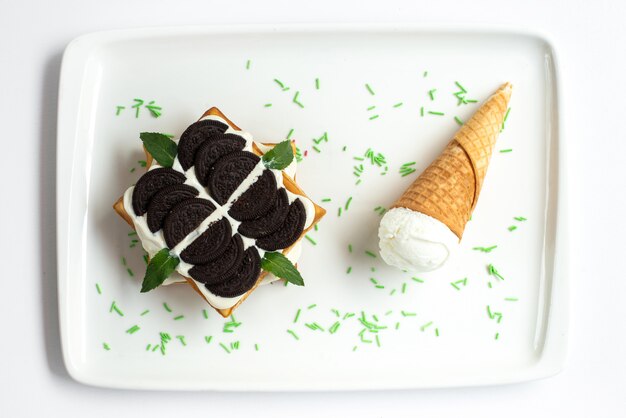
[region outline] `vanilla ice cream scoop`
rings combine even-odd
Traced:
[[[381,256],[386,263],[404,270],[423,272],[434,270],[442,266],[452,255],[459,245],[459,238],[442,222],[428,215],[405,208],[400,207],[392,209],[385,214],[381,220],[378,233]]]

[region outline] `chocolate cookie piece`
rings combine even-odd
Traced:
[[[298,198],[290,205],[288,215],[280,228],[271,234],[256,240],[256,245],[260,248],[269,251],[273,251],[286,248],[295,243],[302,233],[306,220],[306,211],[302,203]]]
[[[215,206],[208,200],[199,198],[194,198],[186,200],[174,207],[164,220],[163,231],[165,240],[168,248],[172,249],[200,224],[207,217],[215,210]]]
[[[281,187],[278,191],[272,207],[266,214],[256,219],[242,222],[238,228],[238,232],[247,237],[254,238],[259,238],[270,234],[277,230],[283,223],[289,211],[289,203],[287,193],[285,189]]]
[[[218,296],[230,298],[242,295],[252,288],[255,284],[259,276],[261,269],[261,260],[257,250],[253,247],[249,247],[245,252],[241,263],[237,269],[223,281],[215,284],[206,284],[205,287],[212,293]]]
[[[132,200],[133,209],[136,216],[141,216],[147,211],[149,203],[155,194],[160,190],[168,186],[176,184],[182,184],[186,179],[184,175],[170,168],[156,168],[145,173],[137,182],[133,191]]]
[[[230,242],[221,255],[205,264],[195,266],[189,270],[191,277],[201,283],[210,285],[220,283],[226,278],[233,274],[235,269],[239,267],[242,261],[244,253],[243,244],[243,240],[239,234],[235,234],[231,239]]]
[[[232,235],[232,231],[230,223],[227,219],[222,218],[217,221],[212,223],[205,232],[204,232],[182,251],[180,255],[182,260],[191,264],[203,264],[220,256],[226,249]]]
[[[148,205],[147,214],[147,224],[151,232],[156,232],[163,227],[164,220],[172,208],[185,200],[196,197],[199,193],[194,187],[184,184],[176,184],[162,189],[155,194]]]
[[[225,132],[228,127],[226,124],[213,120],[203,120],[192,124],[184,131],[179,140],[177,156],[182,168],[186,171],[193,165],[196,152],[201,145],[208,139]]]
[[[273,204],[276,196],[277,188],[276,178],[272,171],[265,169],[262,174],[231,206],[229,213],[234,219],[241,221],[246,221],[258,218],[266,214]]]
[[[213,166],[208,178],[208,189],[211,196],[221,205],[225,204],[230,196],[250,173],[261,159],[251,152],[241,151],[226,155],[218,160]]]
[[[198,150],[195,156],[194,163],[194,168],[197,179],[203,186],[207,185],[209,172],[213,165],[222,157],[233,152],[240,151],[245,147],[246,141],[240,136],[232,134],[223,134],[216,137],[210,141],[205,141]]]

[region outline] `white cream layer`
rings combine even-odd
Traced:
[[[229,216],[228,211],[233,203],[258,179],[265,168],[261,161],[236,189],[224,205],[219,205],[199,182],[195,174],[195,167],[190,167],[185,173],[176,157],[172,169],[185,174],[186,178],[185,184],[192,186],[199,192],[198,198],[209,200],[217,209],[169,252],[180,258],[180,253],[198,237],[207,230],[212,223],[222,218],[226,218],[230,223],[233,234],[237,232],[240,222]],[[167,247],[162,230],[152,233],[147,224],[147,214],[136,216],[132,204],[133,185],[124,192],[124,207],[133,221],[136,231],[145,251],[152,257],[160,250]],[[225,298],[213,294],[201,283],[196,281],[196,285],[212,306],[218,309],[226,309],[235,305],[246,294],[231,298]],[[298,198],[305,208],[306,218],[304,229],[308,228],[313,222],[315,215],[315,206],[309,199],[286,190],[290,204]],[[175,271],[162,285],[168,285],[185,281],[184,277],[190,277],[189,270],[194,266],[181,260]],[[234,134],[243,138],[247,142],[243,150],[252,152],[252,135],[246,132],[234,130],[229,126],[225,133]],[[298,261],[302,246],[298,242],[287,256],[294,264]],[[284,188],[282,170],[270,170],[275,176],[278,189]],[[255,244],[255,240],[244,236],[240,234],[244,245],[244,250]],[[296,163],[295,159],[285,170],[292,178],[296,171]],[[228,125],[226,121],[216,116],[206,116],[200,120],[212,119]],[[272,275],[268,274],[261,284],[269,283],[277,279]],[[264,154],[271,147],[255,143]],[[154,159],[149,170],[161,167]],[[260,257],[264,255],[265,251],[257,247]]]

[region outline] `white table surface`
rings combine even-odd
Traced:
[[[624,127],[626,79],[626,1],[554,1],[528,0],[511,7],[500,0],[407,2],[309,1],[295,9],[290,1],[207,1],[167,2],[156,0],[87,2],[70,0],[47,2],[1,0],[0,5],[0,118],[2,122],[2,207],[0,215],[0,261],[5,273],[0,281],[0,417],[62,416],[69,417],[128,417],[185,415],[210,416],[322,416],[396,417],[405,416],[450,417],[584,416],[609,417],[626,415],[626,277],[624,236],[626,232],[626,174],[623,158],[626,154]],[[56,104],[61,54],[66,44],[76,36],[93,31],[144,26],[229,23],[374,22],[391,23],[499,24],[548,32],[557,46],[564,103],[564,145],[570,158],[571,260],[572,304],[569,354],[566,369],[556,377],[541,381],[507,386],[448,390],[285,394],[132,392],[92,388],[76,383],[67,375],[61,357],[57,314],[55,232]]]

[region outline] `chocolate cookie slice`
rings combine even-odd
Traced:
[[[274,202],[277,190],[277,185],[276,178],[272,171],[265,169],[263,173],[231,206],[229,213],[234,219],[241,221],[246,221],[255,219],[267,213],[272,206]]]
[[[200,283],[212,285],[221,282],[227,277],[234,273],[234,270],[239,267],[242,261],[244,253],[243,244],[243,240],[239,234],[235,234],[231,239],[227,247],[221,255],[205,264],[195,266],[189,270],[191,277]]]
[[[198,150],[195,156],[194,163],[194,168],[197,179],[203,186],[207,185],[209,171],[216,162],[222,157],[233,152],[240,151],[245,147],[246,141],[240,136],[232,134],[223,134],[210,141],[205,141]]]
[[[255,285],[261,270],[261,260],[257,250],[253,247],[249,247],[245,252],[241,263],[237,269],[223,281],[215,284],[206,284],[205,287],[212,293],[218,296],[229,298],[239,296],[245,293]]]
[[[284,188],[278,189],[278,191],[272,207],[266,214],[258,218],[248,221],[242,222],[238,228],[238,232],[245,236],[256,239],[270,234],[277,230],[283,223],[289,211],[289,204],[287,192]]]
[[[273,251],[286,248],[295,243],[302,233],[306,220],[306,211],[302,203],[298,198],[290,206],[287,216],[280,228],[271,234],[256,240],[256,245],[260,248],[269,251]]]
[[[186,171],[193,165],[196,152],[203,143],[208,139],[225,132],[228,127],[226,124],[213,120],[203,120],[192,124],[184,131],[179,140],[177,156],[182,168]]]
[[[230,196],[250,173],[261,159],[251,152],[243,151],[229,154],[221,158],[214,164],[209,176],[207,184],[210,195],[221,205],[225,204]]]
[[[148,205],[147,214],[147,224],[151,232],[156,232],[163,227],[164,220],[173,207],[186,200],[196,197],[199,193],[194,187],[184,184],[176,184],[162,189],[155,194]]]
[[[207,217],[215,210],[215,206],[208,200],[199,198],[195,198],[186,200],[174,207],[164,220],[163,231],[165,240],[168,248],[172,249],[200,224]]]
[[[133,209],[136,216],[142,216],[147,210],[152,197],[160,190],[168,186],[176,184],[182,184],[186,179],[184,175],[170,168],[156,168],[147,172],[139,179],[134,188],[132,198]]]
[[[182,260],[191,264],[203,264],[220,256],[226,249],[232,235],[232,231],[230,223],[227,219],[223,218],[211,224],[205,232],[204,232],[182,251],[180,255]]]

